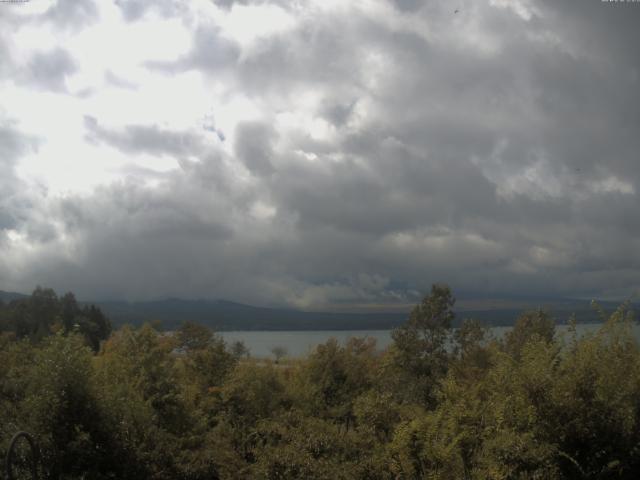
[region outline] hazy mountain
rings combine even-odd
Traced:
[[[164,329],[173,329],[184,321],[192,321],[205,324],[217,330],[288,330],[387,329],[402,323],[406,318],[407,314],[389,313],[345,313],[307,312],[285,309],[276,309],[251,306],[223,300],[213,301],[169,299],[151,302],[98,302],[97,304],[111,319],[115,325],[126,323],[138,324],[147,321],[160,321]]]
[[[28,295],[23,294],[14,292],[8,292],[0,290],[0,301],[6,302],[10,302],[10,301],[23,298],[26,298]]]
[[[281,309],[258,307],[222,300],[215,301],[195,300],[168,299],[159,301],[143,302],[96,302],[99,307],[110,317],[115,326],[126,323],[140,324],[146,321],[159,321],[164,329],[173,329],[185,321],[193,321],[207,325],[217,330],[333,330],[388,329],[400,325],[408,318],[409,312],[377,313],[354,313],[310,312],[287,309]],[[539,302],[530,299],[526,302],[507,299],[501,299],[483,302],[471,302],[475,308],[457,308],[457,323],[466,318],[475,318],[489,325],[512,325],[520,313],[528,309],[542,308],[550,311],[559,323],[566,323],[574,312],[578,321],[583,323],[596,322],[600,320],[597,313],[586,300],[559,300]],[[600,305],[609,313],[618,306],[614,303],[604,302]]]

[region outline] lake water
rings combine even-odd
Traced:
[[[375,339],[379,349],[382,350],[389,346],[391,341],[391,330],[353,330],[349,331],[237,331],[219,332],[226,342],[231,343],[237,341],[243,341],[253,357],[272,357],[271,349],[277,346],[287,349],[287,356],[296,357],[302,357],[308,355],[316,346],[325,342],[332,337],[337,339],[343,346],[350,337],[367,337]],[[602,324],[579,324],[576,329],[579,335],[596,331]],[[500,337],[512,327],[493,327],[491,330],[495,336]],[[560,325],[556,327],[557,334],[562,334],[567,331],[568,326]],[[633,326],[636,339],[640,342],[640,325]]]

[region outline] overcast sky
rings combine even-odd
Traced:
[[[0,3],[0,290],[30,292],[38,283],[88,299],[223,298],[247,303],[321,309],[413,303],[434,281],[448,282],[459,294],[626,297],[640,292],[640,3],[539,0],[264,0],[156,0],[32,0],[27,3]]]

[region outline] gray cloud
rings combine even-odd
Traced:
[[[69,53],[59,47],[47,52],[36,52],[30,59],[24,74],[25,81],[33,85],[38,88],[59,92],[67,92],[66,77],[77,71],[77,66]]]
[[[239,5],[243,6],[250,5],[271,4],[275,4],[283,8],[295,8],[295,5],[287,0],[212,0],[217,6],[227,9],[232,9],[234,5]]]
[[[173,291],[186,296],[191,290],[205,296],[208,289],[222,288],[229,283],[238,287],[242,277],[232,269],[246,266],[251,248],[261,243],[259,232],[245,219],[252,197],[234,184],[226,169],[224,158],[213,155],[194,163],[187,164],[173,175],[163,179],[159,185],[149,187],[132,180],[99,189],[89,197],[72,196],[48,202],[52,223],[60,223],[67,236],[66,255],[55,254],[62,240],[41,246],[38,262],[31,264],[29,274],[57,284],[64,278],[65,286],[90,296],[100,291],[102,295],[131,298],[152,297],[160,294],[169,295]],[[85,277],[87,270],[102,271],[98,276]],[[113,279],[123,274],[127,277],[118,285],[113,283]],[[184,285],[176,288],[176,280]],[[231,295],[233,291],[227,288],[226,293]]]
[[[392,2],[400,11],[407,12],[414,12],[418,10],[423,6],[424,0],[392,0]]]
[[[149,10],[154,10],[165,17],[175,16],[185,12],[187,10],[184,3],[174,0],[164,0],[152,2],[148,2],[143,0],[115,0],[115,4],[119,7],[125,19],[129,22],[140,20]]]
[[[192,49],[185,55],[172,61],[152,61],[145,63],[149,68],[162,71],[166,73],[171,74],[192,70],[199,70],[211,74],[219,73],[225,69],[234,65],[240,54],[240,47],[234,42],[220,35],[218,27],[204,24],[198,27],[194,35]]]
[[[238,158],[246,165],[248,169],[259,174],[268,174],[273,172],[273,167],[271,160],[273,153],[273,143],[276,133],[272,127],[258,122],[244,122],[239,124],[236,130],[236,134],[235,151]]]
[[[106,83],[113,86],[129,90],[135,90],[139,87],[135,83],[127,81],[126,79],[120,77],[114,73],[110,69],[105,72],[104,78]]]
[[[59,92],[66,92],[66,78],[77,71],[78,66],[67,50],[60,46],[42,45],[25,59],[18,53],[22,47],[20,37],[15,37],[9,32],[20,32],[23,27],[27,27],[46,22],[53,23],[53,29],[64,29],[68,26],[85,26],[90,19],[81,12],[95,11],[95,7],[92,3],[83,1],[73,2],[58,1],[49,7],[45,12],[38,14],[23,14],[19,5],[4,5],[1,11],[0,20],[0,80],[12,82],[17,85],[22,85],[26,84],[40,90]]]
[[[199,153],[202,148],[201,137],[190,132],[179,132],[163,129],[156,125],[126,125],[121,130],[102,127],[96,118],[89,116],[85,116],[84,123],[87,133],[87,139],[92,142],[104,142],[128,154],[145,153],[156,155],[166,154],[177,157],[185,157],[192,153]]]
[[[85,117],[86,139],[132,154],[168,155],[180,160],[180,169],[154,177],[153,186],[132,179],[101,188],[93,194],[48,201],[49,235],[42,219],[33,237],[45,246],[19,278],[33,283],[64,282],[84,296],[150,298],[164,295],[221,298],[264,304],[285,304],[314,308],[359,303],[410,303],[434,281],[449,281],[459,292],[564,295],[626,295],[640,289],[640,265],[636,259],[640,240],[640,216],[636,215],[640,182],[637,154],[640,149],[640,61],[635,53],[640,10],[596,1],[559,3],[543,1],[497,3],[462,1],[458,4],[395,0],[395,19],[375,18],[365,14],[315,14],[301,19],[295,28],[261,40],[243,51],[212,26],[194,31],[193,48],[183,59],[147,65],[170,75],[195,70],[245,94],[263,108],[264,119],[240,123],[234,131],[232,152],[224,153],[206,139],[207,131],[174,131],[158,125],[103,126],[97,118]],[[298,106],[310,91],[317,100],[315,118],[326,123],[327,136],[314,136],[301,124],[281,131],[277,119],[281,111]],[[130,21],[142,17],[145,9],[135,1],[123,13]],[[62,229],[73,253],[65,257],[54,233]],[[7,140],[8,157],[19,155]]]
[[[214,0],[214,4],[215,3],[220,6],[226,8],[230,8],[235,4],[240,4],[242,5],[251,3],[253,3],[248,0]]]
[[[58,27],[68,29],[74,29],[83,28],[93,23],[99,19],[98,10],[93,0],[56,0],[38,19],[54,23]]]
[[[22,181],[16,175],[15,168],[20,157],[37,149],[39,142],[36,138],[25,134],[20,131],[7,120],[3,118],[0,122],[0,238],[4,235],[4,231],[15,227],[22,222],[32,206],[30,195]]]
[[[323,112],[326,119],[331,122],[334,126],[339,128],[344,126],[350,118],[357,103],[357,99],[347,103],[341,103],[340,101],[334,102],[329,100],[325,103],[325,107]]]

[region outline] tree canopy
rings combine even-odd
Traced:
[[[454,299],[449,287],[436,284],[411,313],[406,324],[393,332],[393,345],[381,352],[371,339],[354,338],[342,345],[334,339],[318,346],[306,358],[251,358],[241,345],[227,345],[219,335],[202,326],[186,323],[174,334],[161,333],[150,326],[124,327],[107,335],[109,323],[96,308],[79,305],[71,293],[59,298],[49,289],[37,289],[32,297],[0,306],[0,456],[5,454],[11,435],[18,430],[29,430],[39,443],[47,475],[57,479],[274,479],[492,479],[635,479],[640,468],[640,349],[633,331],[633,319],[624,305],[592,333],[580,337],[575,329],[558,336],[549,312],[523,312],[510,332],[500,339],[477,321],[465,320],[460,328],[452,329]]]

